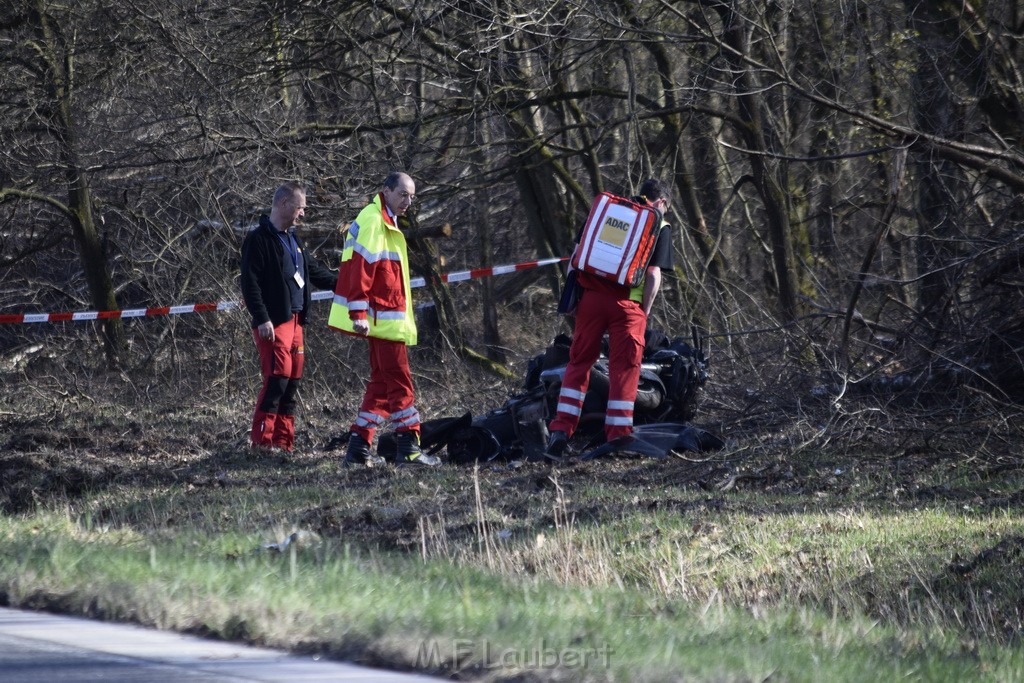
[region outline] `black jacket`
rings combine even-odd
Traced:
[[[284,274],[286,253],[283,244],[277,236],[277,230],[270,221],[268,216],[262,215],[258,226],[247,235],[241,248],[241,287],[244,303],[251,314],[253,329],[269,320],[276,326],[290,319],[293,315],[289,286]],[[306,285],[303,289],[303,308],[299,315],[300,324],[304,324],[310,307],[311,299],[310,284],[315,285],[319,289],[334,290],[337,273],[323,266],[308,254],[293,229],[292,233],[302,254],[302,274]]]

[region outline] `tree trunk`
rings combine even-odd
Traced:
[[[447,285],[441,279],[439,271],[437,250],[429,239],[410,236],[408,241],[410,264],[413,270],[421,275],[425,281],[425,287],[434,302],[440,334],[457,353],[461,353],[466,341]],[[407,211],[404,215],[399,217],[399,227],[409,235],[422,234],[415,211]]]
[[[44,3],[39,3],[37,7],[43,41],[48,53],[46,76],[48,89],[57,111],[52,132],[59,145],[69,199],[68,204],[72,233],[77,245],[92,304],[99,311],[115,310],[119,308],[105,251],[95,223],[92,193],[85,173],[78,158],[75,121],[71,103],[74,92],[74,84],[71,77],[74,58],[73,51],[63,44],[51,25]],[[122,319],[104,319],[102,325],[105,354],[110,365],[115,368],[123,362],[127,353],[127,346]]]
[[[499,330],[497,309],[495,301],[493,280],[489,276],[481,280],[482,290],[482,320],[483,336],[487,357],[504,365],[507,359],[502,344]],[[476,226],[479,233],[480,253],[480,263],[482,268],[489,268],[493,266],[492,234],[489,210],[489,190],[485,187],[474,191],[474,202],[476,217]],[[480,172],[485,172],[488,166],[489,136],[485,120],[478,116],[475,120],[477,132],[481,142],[476,151]]]
[[[797,278],[789,212],[790,208],[787,190],[787,164],[782,160],[770,161],[766,154],[772,150],[768,142],[771,132],[762,115],[763,102],[759,86],[740,56],[748,54],[749,48],[741,14],[736,11],[737,2],[720,3],[716,6],[725,25],[723,39],[730,49],[724,54],[732,67],[740,117],[745,126],[739,131],[746,145],[754,153],[747,156],[754,182],[762,201],[768,226],[776,294],[782,319],[786,322],[795,321],[797,314]]]
[[[942,329],[946,310],[956,289],[956,273],[952,265],[956,256],[956,236],[962,229],[958,222],[961,173],[957,165],[950,161],[919,154],[916,162],[918,182],[918,219],[921,238],[918,254],[918,271],[920,276],[919,304],[937,334]],[[945,73],[935,56],[947,54],[950,47],[949,41],[944,38],[942,25],[935,23],[936,18],[927,13],[920,21],[911,13],[911,23],[921,34],[921,44],[916,74],[912,82],[914,114],[918,128],[924,132],[952,140],[962,138],[955,102]],[[946,18],[945,22],[955,27],[955,21]]]

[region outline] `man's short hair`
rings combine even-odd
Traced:
[[[282,184],[275,192],[273,198],[273,205],[275,206],[287,200],[290,200],[298,194],[305,194],[305,189],[299,183],[290,181]]]
[[[652,203],[658,199],[670,199],[670,189],[667,183],[659,179],[653,178],[644,181],[639,190],[639,194]]]
[[[388,174],[383,183],[384,187],[390,190],[395,190],[400,180],[405,173],[397,171],[393,171]]]

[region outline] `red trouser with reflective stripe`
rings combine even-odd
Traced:
[[[639,303],[600,291],[588,289],[584,291],[577,308],[575,329],[569,359],[562,385],[555,419],[549,425],[550,431],[563,431],[571,437],[578,425],[590,377],[590,370],[600,355],[602,338],[607,330],[609,336],[609,363],[610,387],[604,427],[606,439],[610,440],[631,434],[633,430],[633,412],[637,391],[644,345],[646,317]]]
[[[296,313],[290,320],[274,327],[274,341],[260,338],[257,327],[253,329],[253,335],[260,358],[263,386],[256,403],[251,432],[251,444],[258,447],[279,447],[288,451],[293,450],[294,436],[294,418],[298,387],[303,373],[304,357],[303,328]]]
[[[372,445],[376,429],[390,419],[396,432],[408,431],[420,433],[420,416],[414,405],[414,388],[408,360],[407,347],[405,343],[369,337],[370,376],[358,416],[351,429]]]

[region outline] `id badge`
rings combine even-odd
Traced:
[[[295,281],[300,289],[304,287],[304,280],[301,274],[297,270],[293,276]]]

